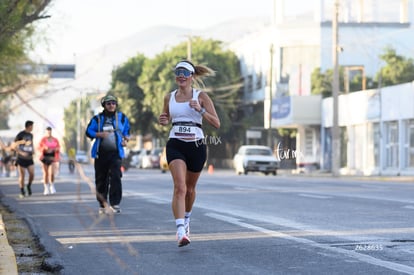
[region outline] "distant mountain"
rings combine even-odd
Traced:
[[[76,64],[77,68],[76,85],[79,88],[97,90],[105,90],[109,88],[111,79],[111,71],[117,66],[121,65],[136,54],[141,53],[150,58],[154,57],[155,55],[188,39],[189,35],[194,36],[198,36],[206,39],[210,38],[227,42],[231,42],[241,38],[248,33],[254,32],[270,24],[270,18],[252,17],[254,18],[242,18],[217,24],[205,29],[195,30],[170,26],[156,26],[137,33],[129,37],[110,43],[90,52],[77,56]]]

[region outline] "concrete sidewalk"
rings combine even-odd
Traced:
[[[18,273],[16,258],[13,250],[8,241],[7,236],[5,225],[3,221],[2,215],[0,213],[0,275],[17,275]]]

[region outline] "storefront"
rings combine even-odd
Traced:
[[[341,144],[340,174],[369,175],[414,175],[414,82],[404,84],[386,87],[379,90],[368,90],[339,96],[339,108],[338,112]],[[322,113],[321,140],[323,160],[321,164],[321,169],[330,170],[332,115],[332,97],[322,100]]]

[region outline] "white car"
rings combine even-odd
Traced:
[[[276,176],[280,161],[275,157],[271,148],[267,146],[255,145],[242,145],[239,149],[233,159],[233,163],[236,173],[240,175],[243,174],[247,175],[249,171],[250,172],[261,172],[267,175],[271,173]]]
[[[159,168],[160,162],[160,156],[162,152],[163,148],[153,148],[150,152],[149,154],[143,156],[142,159],[141,164],[142,168],[146,169],[149,168]]]
[[[150,154],[151,150],[143,149],[141,150],[139,150],[137,154],[132,157],[132,160],[135,167],[140,168],[144,168],[143,164],[143,160],[144,156],[146,156]]]
[[[129,165],[132,167],[136,167],[138,164],[138,156],[141,152],[141,150],[135,150],[137,151],[131,150],[128,155],[128,158],[130,161]]]

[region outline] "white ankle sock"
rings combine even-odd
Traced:
[[[184,225],[184,219],[176,219],[175,222],[178,229],[179,225]]]
[[[183,235],[185,234],[184,221],[184,219],[176,219],[177,234],[179,235],[179,238]]]

